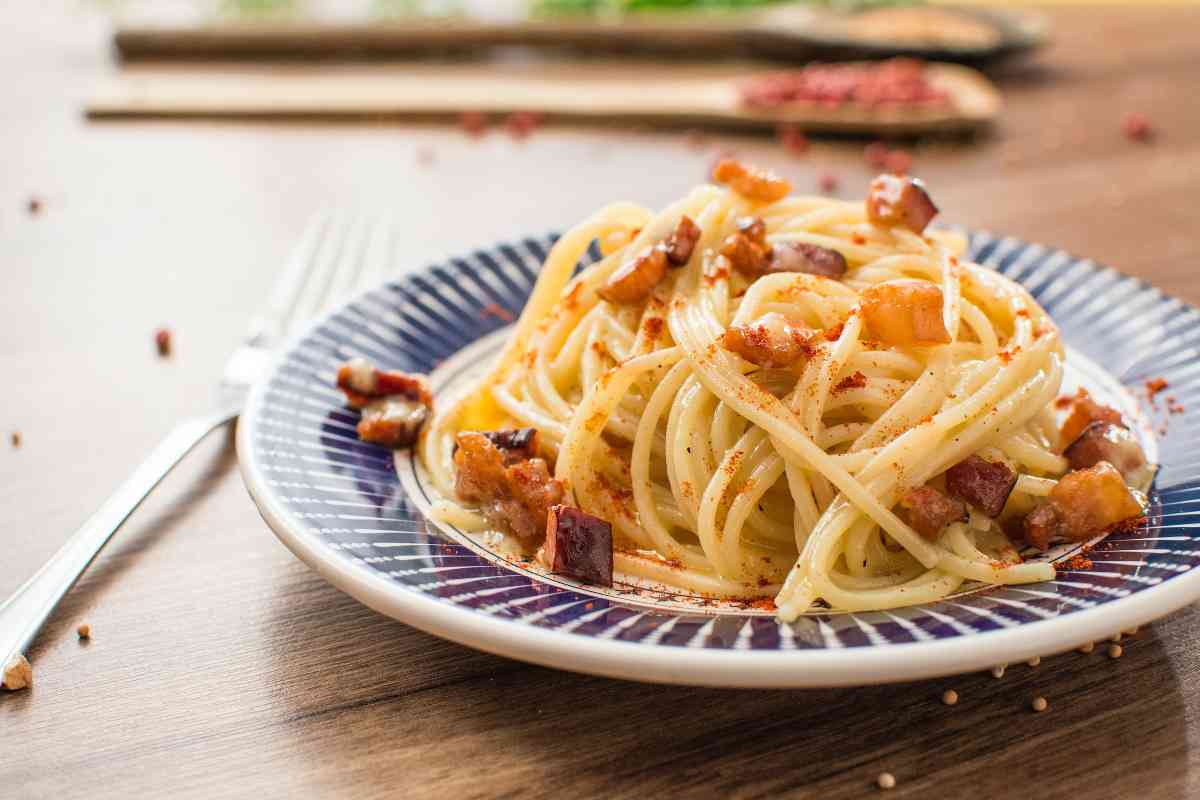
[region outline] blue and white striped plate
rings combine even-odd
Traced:
[[[1024,284],[1059,323],[1070,352],[1068,384],[1079,383],[1135,419],[1142,442],[1161,464],[1148,523],[1136,531],[1111,536],[1089,554],[1090,568],[1067,564],[1071,550],[1052,554],[1060,564],[1057,579],[1044,584],[971,589],[934,604],[886,612],[810,614],[790,625],[738,604],[714,604],[633,584],[598,591],[498,557],[457,531],[436,529],[426,522],[422,475],[409,458],[356,440],[357,413],[345,407],[333,384],[337,364],[354,355],[367,355],[385,368],[432,373],[436,391],[450,390],[483,366],[501,343],[509,315],[519,314],[554,237],[527,239],[425,269],[372,290],[320,320],[288,344],[269,376],[254,390],[239,425],[238,444],[244,479],[263,516],[286,545],[334,584],[376,610],[445,638],[495,653],[561,668],[638,680],[706,685],[780,687],[846,685],[906,680],[973,670],[1062,651],[1156,619],[1200,597],[1200,441],[1190,413],[1170,413],[1165,405],[1200,405],[1200,311],[1114,270],[1043,247],[977,232],[970,237],[972,257]],[[1145,381],[1160,376],[1170,384],[1154,404],[1142,389]]]

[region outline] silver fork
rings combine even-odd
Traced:
[[[349,224],[323,216],[312,223],[274,287],[265,308],[252,320],[247,338],[228,360],[219,386],[216,408],[211,413],[183,422],[170,433],[91,518],[67,541],[53,557],[0,607],[0,667],[18,662],[59,602],[127,518],[179,461],[212,431],[237,419],[251,386],[267,368],[274,346],[303,322],[351,292],[363,282],[380,276],[385,259],[386,227],[361,220]],[[0,684],[5,671],[0,668]]]

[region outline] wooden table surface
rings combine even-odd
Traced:
[[[261,521],[242,485],[230,438],[216,434],[159,488],[73,590],[29,654],[37,673],[34,689],[0,696],[0,797],[633,796],[870,797],[881,770],[895,773],[897,797],[1182,797],[1200,794],[1200,618],[1192,607],[1139,632],[1119,659],[1077,653],[1010,668],[1001,680],[986,673],[905,685],[825,691],[744,691],[668,688],[561,673],[471,651],[381,617],[332,588],[283,549]],[[605,201],[625,197],[657,207],[701,179],[718,145],[772,165],[807,189],[826,170],[840,177],[844,196],[859,196],[869,177],[860,142],[822,141],[800,160],[765,139],[712,138],[707,148],[690,148],[681,133],[546,128],[520,144],[498,131],[477,142],[452,129],[377,121],[350,123],[85,122],[80,101],[109,64],[103,26],[79,2],[0,11],[10,44],[0,49],[0,223],[4,288],[0,295],[0,370],[10,387],[0,415],[0,597],[17,588],[179,419],[205,408],[222,364],[313,211],[330,205],[392,210],[411,247],[400,271],[495,240],[569,225]],[[1200,173],[1200,9],[1148,7],[1056,10],[1056,46],[999,74],[1010,107],[993,135],[977,142],[917,146],[915,170],[931,184],[949,222],[966,223],[1082,252],[1200,303],[1200,213],[1195,199]],[[1126,141],[1119,122],[1131,109],[1145,113],[1161,133],[1151,145]],[[176,355],[156,358],[150,336],[163,323],[176,330]],[[962,697],[955,707],[938,702],[948,686]],[[1028,711],[1035,695],[1049,699],[1048,713]],[[87,621],[92,641],[78,643],[74,628]],[[21,448],[9,448],[7,430],[21,431]]]

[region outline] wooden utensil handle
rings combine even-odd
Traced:
[[[473,22],[450,22],[329,26],[305,23],[270,25],[226,25],[203,28],[125,27],[118,30],[114,41],[123,58],[208,57],[309,57],[354,55],[387,55],[444,50],[464,50],[500,46],[548,46],[590,49],[628,49],[691,52],[709,47],[727,53],[745,41],[748,32],[739,26],[700,20],[648,21],[614,23],[561,21],[505,23]]]

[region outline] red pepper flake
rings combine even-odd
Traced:
[[[1177,402],[1175,396],[1167,396],[1167,412],[1172,415],[1184,413],[1185,407]]]
[[[1142,114],[1138,112],[1130,112],[1122,119],[1122,131],[1130,141],[1147,142],[1155,135],[1153,129],[1148,119]]]
[[[782,124],[777,128],[776,137],[786,150],[796,156],[803,156],[808,152],[809,142],[803,131],[797,126],[792,124]]]
[[[473,138],[479,138],[485,134],[488,122],[488,118],[484,113],[477,111],[466,111],[461,114],[459,118],[459,125],[467,135]]]
[[[769,612],[773,613],[777,611],[777,607],[772,598],[760,598],[749,602],[749,607],[756,610]]]
[[[1054,402],[1054,406],[1058,409],[1065,409],[1071,407],[1075,398],[1071,395],[1061,395]]]
[[[512,312],[496,303],[492,302],[482,307],[479,311],[480,318],[485,319],[490,316],[498,319],[506,323],[514,321],[515,317]]]
[[[20,432],[13,431],[10,438],[11,444],[13,448],[19,448],[22,443],[22,437]]]
[[[864,157],[868,165],[874,169],[881,170],[886,167],[890,149],[886,143],[878,141],[867,145],[864,151]]]
[[[522,140],[528,137],[543,121],[544,116],[541,112],[529,111],[518,111],[509,115],[505,122],[506,129],[510,136],[516,140]]]
[[[913,162],[911,154],[903,150],[892,150],[887,155],[885,161],[885,169],[890,173],[898,175],[903,175],[908,173],[911,169]]]
[[[839,178],[834,174],[826,172],[821,174],[818,178],[818,188],[824,193],[832,193],[836,191],[840,183]]]
[[[825,330],[823,335],[826,340],[833,342],[838,340],[842,335],[844,328],[844,323],[839,323],[833,327]]]
[[[702,279],[706,287],[710,288],[720,281],[727,279],[730,275],[730,271],[727,265],[721,265],[710,274],[703,274]]]
[[[154,339],[159,357],[170,357],[172,350],[172,334],[169,328],[163,327],[156,330],[154,335]]]
[[[37,196],[31,196],[28,201],[27,206],[28,214],[36,216],[41,212],[43,205],[41,199]]]
[[[952,98],[944,91],[934,86],[928,79],[923,62],[909,58],[895,58],[887,60],[862,64],[811,64],[801,69],[762,75],[748,81],[739,88],[743,104],[760,108],[802,103],[827,108],[838,108],[853,104],[871,108],[884,107],[943,106],[952,104]]]
[[[834,388],[834,394],[839,393],[851,389],[864,387],[868,381],[866,377],[860,370],[855,372],[839,381]]]
[[[594,604],[593,602],[589,602],[584,605],[584,610],[588,610],[589,611],[593,609],[594,608]]]
[[[1094,564],[1093,560],[1088,559],[1082,554],[1077,554],[1068,561],[1068,566],[1073,570],[1084,570],[1092,568]]]
[[[1167,389],[1169,385],[1167,381],[1161,377],[1146,380],[1144,384],[1148,400],[1153,403],[1157,394]],[[1168,398],[1169,403],[1173,398]]]
[[[865,237],[860,234],[855,233],[852,237],[852,242],[856,245],[865,245],[867,241]]]

